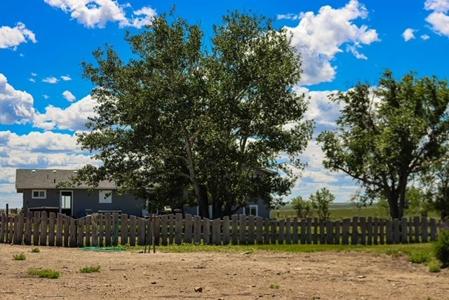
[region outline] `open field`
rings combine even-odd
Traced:
[[[41,247],[39,253],[31,253],[31,247],[21,246],[0,245],[0,299],[147,299],[151,298],[170,299],[374,299],[449,299],[449,271],[444,269],[441,273],[429,273],[424,265],[410,263],[406,255],[385,255],[419,251],[425,253],[432,249],[429,244],[416,245],[407,245],[358,247],[345,247],[325,245],[239,246],[235,247],[197,246],[175,246],[156,249],[167,251],[154,254],[139,253],[139,248],[133,248],[128,251],[110,253],[86,251],[75,248],[57,248]],[[59,279],[36,278],[28,275],[28,268],[48,268],[61,272]],[[81,273],[80,269],[87,266],[101,266],[100,272]],[[13,255],[24,252],[27,260],[13,261]]]
[[[386,208],[375,205],[370,206],[366,207],[358,208],[351,203],[333,203],[330,208],[330,214],[331,219],[338,220],[348,218],[352,218],[353,216],[362,217],[370,217],[389,218],[389,213]],[[271,217],[277,219],[292,218],[296,217],[296,212],[291,206],[286,206],[280,209],[274,210],[271,213]],[[439,218],[439,214],[433,211],[429,213],[429,217],[435,218]],[[407,217],[414,216],[417,214],[410,213],[406,213]]]

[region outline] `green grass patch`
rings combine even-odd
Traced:
[[[441,268],[441,262],[435,258],[432,258],[428,263],[428,268],[429,272],[435,273],[440,272]]]
[[[96,265],[98,266],[86,266],[80,269],[80,272],[83,273],[91,273],[100,272],[100,267],[101,269],[100,265]]]
[[[413,263],[420,264],[428,262],[431,258],[431,256],[430,252],[416,251],[412,251],[409,255],[409,261]]]
[[[31,252],[34,253],[40,253],[40,249],[38,248],[32,248]]]
[[[52,279],[56,279],[60,277],[60,273],[57,271],[51,269],[37,268],[32,268],[28,269],[28,275],[30,275],[35,277]]]
[[[26,260],[26,257],[24,253],[21,253],[13,255],[13,259],[17,261],[21,261]]]

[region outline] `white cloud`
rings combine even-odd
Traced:
[[[288,13],[290,14],[278,14],[276,17],[277,20],[296,20],[300,19],[300,15],[298,14]]]
[[[36,81],[35,79],[31,77],[30,79],[29,77],[29,81],[33,83],[37,82]]]
[[[0,124],[10,124],[25,123],[30,121],[34,118],[35,112],[33,105],[34,100],[32,96],[28,93],[24,91],[17,90],[12,86],[8,82],[6,76],[0,73]]]
[[[76,131],[85,129],[85,124],[88,120],[88,118],[94,116],[94,108],[96,105],[96,101],[89,95],[65,108],[56,107],[51,105],[47,107],[45,113],[36,115],[34,122],[34,126],[48,130],[59,129],[66,129]]]
[[[426,34],[424,34],[419,37],[424,41],[426,41],[430,39],[430,36]]]
[[[308,109],[305,114],[305,118],[309,120],[314,120],[316,124],[319,128],[324,127],[336,127],[336,121],[339,116],[341,108],[339,104],[333,102],[328,98],[339,91],[310,91],[303,87],[297,87],[297,92],[305,95],[309,102]]]
[[[407,30],[406,28],[402,34],[402,36],[405,42],[407,42],[413,39],[415,39],[415,30],[411,28],[407,28]]]
[[[63,81],[69,81],[73,79],[68,75],[64,75],[60,77]]]
[[[426,0],[425,5],[425,9],[431,11],[430,15],[425,19],[431,26],[434,31],[438,34],[443,35],[449,37],[449,17],[447,14],[449,10],[449,0]]]
[[[33,43],[37,42],[35,35],[32,31],[26,28],[25,24],[19,22],[15,27],[11,27],[5,26],[0,27],[0,49],[10,48],[15,49],[21,44],[30,41]]]
[[[125,11],[125,8],[130,6],[129,4],[121,5],[116,0],[43,0],[49,5],[60,9],[67,13],[70,13],[71,17],[88,28],[104,28],[108,22],[117,22],[120,27],[133,27],[140,28],[145,25],[151,24],[152,18],[156,15],[156,11],[148,6],[132,12],[135,17],[127,18]]]
[[[368,12],[366,8],[356,0],[350,0],[344,7],[336,9],[329,6],[322,6],[317,14],[309,11],[301,14],[299,24],[295,27],[285,27],[292,35],[292,44],[302,56],[303,67],[303,76],[301,84],[308,85],[332,81],[336,73],[335,67],[331,63],[337,54],[342,52],[341,47],[346,44],[348,46],[347,50],[360,59],[366,59],[366,56],[362,54],[357,50],[364,45],[369,45],[379,40],[376,30],[370,29],[365,25],[357,26],[354,21],[368,18]]]
[[[62,93],[62,94],[65,99],[70,102],[74,102],[76,99],[76,97],[68,90],[67,90]]]
[[[55,78],[57,77],[51,76],[50,77],[44,78],[42,81],[46,83],[53,84],[55,84],[59,82],[59,79]]]
[[[43,98],[47,100],[48,99],[50,98],[49,95],[45,94],[44,93]]]

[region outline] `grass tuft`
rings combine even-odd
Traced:
[[[56,279],[60,277],[60,273],[57,271],[51,269],[35,268],[31,268],[27,270],[29,275],[41,278]]]
[[[277,284],[272,283],[270,286],[271,289],[278,289],[281,287]]]
[[[27,260],[26,259],[26,257],[24,253],[19,253],[21,254],[17,254],[13,255],[13,259],[19,261]]]
[[[411,254],[409,256],[409,261],[413,263],[420,264],[425,263],[430,261],[431,257],[429,253],[423,252],[411,252]]]
[[[83,273],[89,273],[100,272],[100,267],[101,269],[100,265],[96,265],[98,266],[86,266],[80,269],[80,272]]]
[[[38,248],[32,248],[31,252],[34,253],[40,253],[40,249]]]
[[[434,258],[432,258],[428,263],[428,268],[429,272],[435,273],[440,272],[441,268],[441,264],[442,265],[440,261]]]

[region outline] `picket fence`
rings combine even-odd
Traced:
[[[189,215],[173,215],[153,216],[149,218],[140,218],[123,214],[96,214],[77,219],[61,214],[38,212],[13,215],[0,214],[0,243],[4,243],[47,246],[80,247],[89,246],[144,245],[167,245],[187,243],[220,245],[235,244],[348,244],[357,245],[412,243],[423,243],[436,240],[441,225],[434,219],[419,217],[390,220],[377,218],[353,217],[355,218],[333,221],[321,221],[312,218],[300,220],[296,219],[276,220],[264,219],[252,216],[237,215],[211,220]]]

